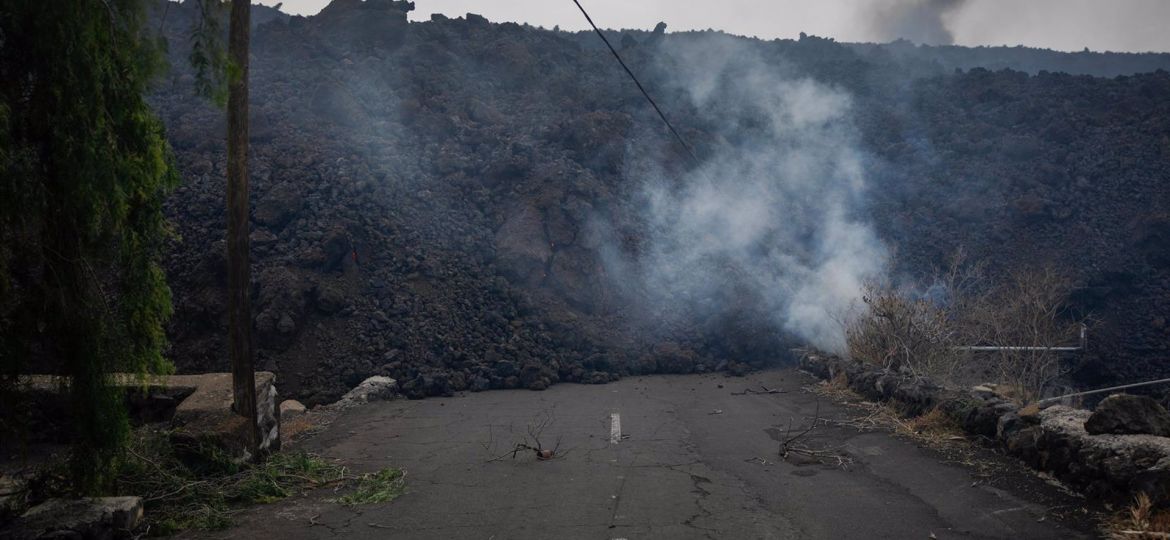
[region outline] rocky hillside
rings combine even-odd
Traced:
[[[1077,304],[1097,317],[1091,354],[1078,360],[1081,379],[1095,383],[1166,373],[1170,305],[1170,75],[1163,71],[1114,78],[974,69],[966,71],[814,38],[764,42],[708,33],[644,34],[621,40],[627,58],[694,148],[698,164],[675,142],[607,52],[581,43],[582,36],[468,17],[408,23],[405,2],[336,0],[317,17],[291,17],[256,7],[252,46],[252,169],[255,320],[261,368],[279,373],[282,391],[312,403],[330,400],[371,374],[395,376],[412,397],[491,388],[543,388],[558,381],[601,382],[632,373],[740,370],[782,360],[804,340],[790,322],[776,325],[768,295],[750,265],[719,262],[726,286],[658,292],[642,277],[660,246],[663,225],[653,217],[645,178],[665,179],[668,192],[699,171],[718,184],[730,156],[785,154],[785,168],[818,156],[828,140],[848,148],[849,178],[864,178],[865,188],[811,189],[785,199],[793,211],[827,208],[825,200],[846,196],[848,223],[865,223],[893,256],[896,275],[919,276],[960,246],[999,269],[1049,261],[1071,269],[1081,287]],[[178,234],[167,263],[176,304],[171,355],[182,371],[225,370],[224,113],[195,96],[183,46],[196,10],[189,1],[164,10],[173,69],[152,98],[167,127],[185,180],[168,203]],[[760,105],[742,91],[753,72],[770,74],[759,95],[779,98],[787,126],[805,126],[810,109],[783,101],[807,94],[800,103],[830,103],[817,95],[843,96],[821,124],[779,134],[760,125]],[[728,68],[707,84],[697,53],[732,49],[752,56],[751,73]],[[780,230],[770,229],[750,247],[778,255],[767,244]],[[797,226],[796,237],[822,235]],[[832,274],[832,260],[815,268]]]

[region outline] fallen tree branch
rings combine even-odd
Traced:
[[[816,408],[812,421],[808,427],[796,435],[791,435],[792,429],[791,421],[785,436],[785,440],[780,443],[779,455],[786,460],[793,455],[801,455],[812,459],[824,465],[832,465],[846,470],[855,461],[846,454],[838,451],[825,449],[813,449],[796,443],[815,429],[821,420],[819,413],[819,398],[816,402]]]
[[[742,392],[732,392],[731,395],[739,396],[742,395],[753,395],[776,394],[785,393],[785,390],[771,389],[761,384],[760,386],[761,390],[756,390],[749,387]]]
[[[813,420],[809,427],[802,432],[792,437],[788,437],[792,429],[791,421],[788,430],[786,433],[786,440],[782,441],[780,447],[780,455],[787,458],[791,445],[808,434],[816,427],[820,420],[819,413],[819,397],[816,401],[816,408]]]
[[[552,414],[545,412],[542,418],[539,414],[527,427],[526,438],[522,441],[516,443],[510,450],[488,460],[484,463],[501,461],[507,458],[515,459],[521,452],[532,451],[538,461],[546,461],[562,456],[566,453],[558,453],[563,439],[558,437],[553,448],[549,449],[544,447],[540,440],[545,428],[552,424],[555,419]],[[491,444],[490,440],[486,447],[490,448]],[[489,424],[489,438],[491,435],[491,430]]]

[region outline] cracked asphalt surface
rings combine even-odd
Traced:
[[[408,493],[390,504],[348,508],[326,501],[335,494],[326,490],[243,512],[236,528],[207,536],[226,538],[413,538],[550,539],[824,538],[828,539],[919,538],[1090,538],[1083,523],[1064,522],[1051,508],[1077,506],[1081,502],[1019,469],[1015,479],[976,477],[974,470],[891,434],[822,423],[799,442],[854,462],[846,467],[805,459],[784,461],[778,456],[779,440],[809,424],[819,408],[820,418],[846,418],[850,412],[802,389],[812,379],[794,370],[775,370],[737,378],[714,375],[632,377],[603,386],[559,384],[546,391],[496,391],[445,398],[375,403],[347,411],[322,433],[302,443],[301,448],[343,461],[360,472],[390,466],[407,469]],[[530,453],[511,458],[510,449],[547,417],[539,438],[544,447],[559,445],[558,458],[540,462]],[[784,393],[732,395],[763,384]],[[620,414],[621,438],[611,443],[612,413]]]

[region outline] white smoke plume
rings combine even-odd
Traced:
[[[805,77],[787,77],[776,63],[768,63],[753,49],[741,45],[733,38],[718,36],[664,47],[663,55],[673,60],[672,82],[684,88],[695,110],[715,129],[717,142],[699,168],[681,178],[659,171],[643,176],[648,233],[636,271],[650,299],[665,306],[662,311],[710,310],[763,309],[780,328],[822,349],[841,352],[845,344],[839,319],[858,299],[864,281],[882,274],[887,253],[861,211],[866,191],[864,156],[858,149],[850,119],[851,99],[847,93]]]

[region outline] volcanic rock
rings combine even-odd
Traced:
[[[283,227],[303,208],[304,200],[296,185],[290,182],[286,182],[275,186],[264,195],[257,204],[254,217],[257,222],[278,229]]]
[[[646,213],[648,180],[685,177],[690,165],[592,34],[552,31],[477,17],[411,22],[404,2],[338,0],[314,17],[280,17],[269,8],[254,6],[252,184],[257,347],[280,373],[283,391],[310,404],[331,402],[386,364],[398,364],[384,375],[412,384],[416,396],[468,389],[539,386],[560,381],[603,382],[636,373],[731,368],[742,371],[785,360],[795,343],[781,332],[773,305],[734,291],[695,295],[695,309],[659,309],[644,290],[642,266],[657,249]],[[1164,358],[1170,327],[1163,319],[1170,297],[1165,209],[1170,95],[1167,55],[1069,55],[1023,48],[987,51],[959,48],[902,50],[817,39],[758,41],[709,32],[667,33],[662,25],[653,32],[626,31],[638,41],[630,57],[703,162],[722,147],[750,147],[769,106],[709,88],[710,99],[694,104],[695,89],[679,82],[691,52],[734,42],[793,80],[812,79],[851,95],[850,117],[858,154],[866,156],[864,205],[882,242],[897,248],[896,272],[925,273],[960,246],[1004,272],[1042,258],[1076,275],[1075,310],[1103,315],[1092,340],[1109,356],[1091,350],[1078,377],[1093,382],[1170,372]],[[165,263],[176,311],[169,328],[171,356],[182,373],[227,370],[224,234],[223,111],[192,96],[188,50],[178,45],[167,52],[173,73],[150,97],[166,128],[184,180],[165,204],[178,234]],[[166,38],[179,45],[200,15],[195,2],[167,3]],[[744,127],[741,135],[723,140],[728,124]],[[654,351],[663,342],[678,343],[678,350]],[[534,360],[545,369],[521,373]]]
[[[1085,430],[1091,434],[1148,434],[1160,436],[1170,436],[1170,413],[1156,401],[1150,397],[1125,394],[1115,394],[1102,401],[1085,423]]]

